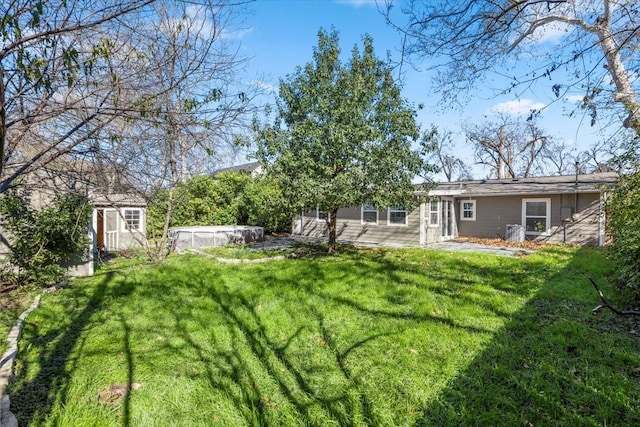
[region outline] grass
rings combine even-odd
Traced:
[[[21,426],[201,426],[267,426],[520,425],[591,426],[640,424],[640,345],[637,321],[589,312],[599,302],[586,277],[591,276],[602,282],[609,271],[599,250],[553,247],[523,258],[419,250],[352,249],[334,257],[317,256],[251,265],[229,265],[190,255],[170,257],[165,263],[140,265],[130,260],[109,266],[91,279],[76,280],[62,292],[44,296],[40,307],[27,320],[20,348],[16,377],[10,387],[11,406]],[[97,396],[115,384],[140,384],[140,388],[110,402],[101,402]]]
[[[26,310],[32,303],[39,290],[32,286],[23,286],[8,292],[0,293],[0,336],[7,337],[21,313]],[[0,356],[9,348],[6,339],[0,340]]]
[[[263,249],[255,249],[250,245],[232,245],[222,246],[203,249],[204,252],[217,257],[235,259],[247,259],[251,260],[256,259],[273,257],[285,255],[290,255],[295,253],[297,248]]]

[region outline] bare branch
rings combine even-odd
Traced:
[[[558,96],[560,87],[577,89],[589,96],[589,109],[585,110],[595,122],[597,107],[624,114],[623,125],[640,133],[640,103],[638,97],[640,79],[635,78],[635,72],[640,66],[640,25],[640,3],[632,0],[607,0],[575,2],[560,0],[526,0],[499,2],[479,0],[461,2],[454,0],[436,0],[427,2],[411,0],[401,9],[408,21],[404,25],[395,21],[394,26],[403,35],[404,58],[420,59],[427,57],[436,70],[434,81],[437,89],[448,103],[460,103],[459,96],[474,88],[490,73],[511,76],[502,93],[506,93],[517,88],[526,89],[535,81],[550,80],[549,87]],[[535,60],[541,66],[532,71],[520,75],[517,60],[524,55]],[[393,22],[390,5],[385,13],[388,22]],[[545,31],[553,36],[551,42],[544,39]]]
[[[608,308],[613,312],[618,315],[625,315],[640,316],[640,311],[630,310],[619,310],[614,307],[609,303],[600,289],[596,283],[593,278],[588,278],[596,290],[602,302],[602,304],[596,307],[591,311],[595,313],[598,312],[603,308]]]

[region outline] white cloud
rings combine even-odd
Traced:
[[[224,29],[222,31],[220,35],[221,39],[241,40],[242,39],[248,35],[253,32],[253,27],[248,27],[250,28],[245,28],[228,31]]]
[[[582,95],[569,95],[565,97],[565,100],[568,102],[575,103],[582,102],[584,98],[584,96]]]
[[[544,43],[546,42],[555,44],[559,42],[564,36],[566,36],[569,30],[569,25],[562,23],[554,23],[545,25],[536,29],[532,37],[532,40],[538,43]]]
[[[530,99],[523,99],[508,101],[498,104],[494,106],[489,109],[489,113],[502,113],[510,115],[523,115],[530,114],[532,110],[540,110],[545,108],[546,106],[544,103],[536,102]]]
[[[189,25],[193,26],[192,31],[197,31],[200,36],[212,38],[216,38],[230,40],[241,40],[253,31],[252,27],[242,28],[235,28],[231,26],[224,26],[220,27],[220,23],[216,21],[215,13],[229,13],[219,8],[212,10],[204,6],[195,4],[191,4],[185,10]],[[180,25],[181,21],[177,19],[173,25]]]
[[[363,6],[377,6],[378,2],[378,0],[334,0],[336,3],[341,4],[348,5],[357,8],[359,8]]]

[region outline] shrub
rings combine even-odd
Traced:
[[[174,192],[169,226],[212,225],[235,225],[244,221],[245,217],[242,208],[242,195],[247,184],[251,181],[251,177],[245,173],[226,172],[219,175],[215,178],[205,175],[195,177],[179,185]],[[148,221],[147,226],[149,236],[153,237],[161,235],[168,207],[168,191],[163,189],[152,196],[148,209]]]
[[[633,171],[621,176],[607,202],[607,214],[609,231],[612,242],[609,249],[612,260],[616,263],[617,276],[616,280],[618,289],[624,298],[636,303],[640,303],[640,169],[637,160],[633,162]]]
[[[248,225],[262,226],[269,232],[276,232],[289,230],[293,219],[294,210],[285,198],[280,184],[275,178],[265,177],[260,177],[247,185],[245,189],[243,200],[243,211],[246,213]]]
[[[38,210],[31,207],[28,199],[14,192],[8,192],[0,198],[1,224],[11,237],[11,251],[8,258],[9,268],[5,271],[5,275],[14,276],[20,284],[33,283],[45,285],[57,282],[66,276],[66,270],[63,265],[89,245],[88,226],[90,207],[85,196],[74,194],[68,194],[56,196],[49,207]]]
[[[283,231],[291,226],[292,211],[283,196],[281,187],[277,181],[267,177],[261,177],[254,180],[250,175],[244,172],[224,172],[213,178],[207,175],[195,177],[177,187],[174,193],[169,227],[196,225],[252,225],[265,227],[267,231]],[[168,190],[162,190],[151,197],[148,212],[148,235],[153,237],[161,234],[166,215],[168,203]]]

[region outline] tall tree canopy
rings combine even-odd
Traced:
[[[336,216],[339,208],[370,203],[377,206],[406,205],[411,202],[413,194],[412,179],[424,169],[423,164],[417,151],[412,150],[412,143],[417,141],[420,135],[415,112],[401,95],[400,89],[393,80],[390,67],[375,57],[372,38],[364,37],[362,51],[355,45],[348,63],[341,63],[338,33],[334,31],[330,33],[320,30],[318,34],[318,44],[313,53],[313,62],[306,64],[280,82],[276,117],[272,124],[255,124],[258,157],[269,166],[269,171],[280,179],[292,209],[318,208],[328,212],[329,252],[335,251],[336,235]]]
[[[525,88],[537,79],[549,80],[550,91],[559,97],[568,92],[582,95],[582,105],[596,121],[598,105],[604,105],[618,112],[625,126],[640,134],[640,103],[638,96],[640,81],[636,76],[640,61],[640,3],[636,0],[557,1],[553,0],[500,0],[496,1],[478,0],[459,1],[454,0],[421,1],[411,0],[402,4],[402,10],[408,18],[407,25],[397,25],[406,37],[406,54],[438,59],[439,72],[436,79],[443,94],[449,99],[467,91],[480,79],[493,72],[514,77],[510,86],[503,89]],[[526,59],[531,68],[522,74],[522,59]],[[388,0],[389,12],[394,2]]]

